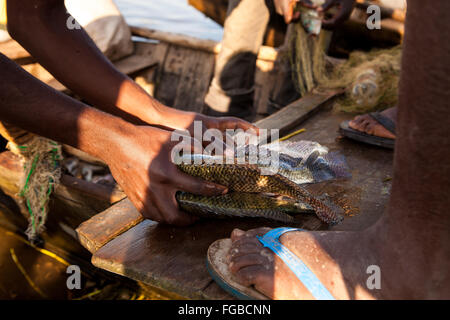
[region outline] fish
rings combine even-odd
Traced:
[[[219,218],[232,217],[260,217],[288,224],[296,224],[295,215],[301,213],[310,214],[315,212],[308,204],[300,202],[264,194],[232,192],[223,195],[208,197],[193,194],[185,192],[177,192],[176,198],[179,203],[182,210],[204,217],[215,217]]]
[[[227,195],[212,197],[206,197],[184,193],[177,193],[177,200],[181,208],[186,211],[203,215],[259,217],[289,223],[295,223],[294,214],[299,213],[314,212],[320,220],[328,224],[335,224],[340,222],[343,218],[338,207],[330,201],[324,197],[313,197],[301,184],[312,183],[347,176],[348,170],[342,159],[329,157],[328,151],[319,145],[308,142],[297,142],[297,144],[284,144],[276,155],[277,163],[269,162],[265,157],[252,164],[237,158],[226,158],[222,156],[195,154],[182,156],[177,165],[182,172],[227,187],[229,191]],[[285,200],[280,201],[279,197],[291,199],[289,203]],[[244,160],[248,160],[250,155],[247,151]]]

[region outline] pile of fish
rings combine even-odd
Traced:
[[[224,156],[205,155],[203,154],[183,155],[177,165],[180,170],[192,176],[201,178],[227,187],[229,191],[226,195],[210,197],[201,196],[179,191],[176,196],[179,204],[182,209],[188,212],[203,216],[230,217],[254,217],[265,218],[291,224],[296,222],[295,216],[302,213],[315,213],[319,219],[328,224],[335,224],[340,222],[343,218],[338,207],[328,200],[325,196],[317,197],[312,196],[302,185],[350,177],[349,170],[343,156],[337,153],[331,152],[326,148],[315,142],[308,141],[280,142],[274,144],[269,144],[259,148],[256,162],[248,161],[255,155],[250,146],[239,149],[235,152],[235,161],[227,161]]]

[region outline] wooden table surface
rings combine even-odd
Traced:
[[[182,228],[161,225],[149,220],[137,221],[135,226],[117,236],[106,244],[100,243],[99,248],[90,249],[93,253],[92,263],[98,267],[145,283],[175,294],[179,297],[199,299],[227,299],[232,298],[218,286],[208,274],[205,263],[207,249],[214,240],[228,237],[234,228],[248,229],[264,226],[278,226],[266,221],[246,219],[225,219],[221,220],[203,220],[190,227]],[[352,173],[352,179],[345,181],[335,181],[307,187],[314,194],[327,194],[346,210],[345,220],[340,224],[328,229],[333,230],[361,230],[373,224],[380,216],[388,200],[391,184],[393,151],[369,146],[339,137],[337,130],[340,122],[352,116],[337,114],[327,109],[317,113],[294,129],[305,128],[306,132],[292,138],[291,140],[314,140],[328,147],[333,151],[338,150],[345,155]],[[115,214],[121,216],[122,226],[124,217],[137,217],[137,211],[125,200]],[[109,229],[93,228],[89,221],[78,229],[79,234],[85,234],[90,226],[90,237],[95,237],[96,232],[100,237],[105,232],[117,232]],[[326,227],[314,216],[305,216],[303,228],[313,230]],[[114,215],[106,213],[103,218],[107,219]]]

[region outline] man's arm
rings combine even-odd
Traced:
[[[157,124],[161,122],[160,115],[165,108],[151,97],[131,79],[116,69],[102,53],[83,29],[68,29],[67,24],[69,17],[63,0],[25,0],[19,1],[7,0],[8,30],[12,37],[17,41],[28,51],[58,80],[93,105],[107,112],[135,122],[139,121]]]
[[[211,118],[200,114],[173,109],[160,103],[149,95],[131,79],[116,69],[101,52],[83,29],[68,29],[67,22],[69,17],[64,4],[64,0],[7,0],[8,30],[13,38],[32,54],[41,64],[63,84],[95,106],[106,112],[116,115],[134,123],[145,123],[173,129],[191,129],[194,120],[201,120],[206,128],[216,128],[222,130],[229,128],[257,129],[250,124],[242,120],[233,118]]]
[[[179,189],[197,194],[214,195],[223,193],[226,188],[191,177],[179,171],[170,159],[171,150],[175,143],[170,141],[171,132],[152,127],[136,126],[118,117],[94,109],[51,88],[33,77],[0,53],[0,121],[4,121],[32,132],[78,148],[103,160],[107,163],[114,177],[137,208],[146,217],[161,222],[182,225],[190,224],[194,219],[178,209],[175,194]]]

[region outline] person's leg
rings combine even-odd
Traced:
[[[410,0],[408,5],[397,124],[397,136],[394,160],[394,178],[392,192],[387,211],[375,225],[361,232],[292,232],[281,236],[281,242],[302,260],[328,289],[335,298],[383,298],[387,299],[402,298],[450,298],[450,215],[448,211],[450,203],[450,110],[447,105],[450,100],[450,43],[441,35],[450,33],[450,24],[445,16],[450,10],[450,2],[446,0],[427,1]],[[273,298],[311,298],[311,295],[283,262],[260,245],[255,237],[256,233],[263,234],[268,230],[258,230],[245,233],[238,231],[233,232],[230,268],[242,283],[255,285],[258,290]],[[368,268],[373,265],[378,266],[381,273],[381,288],[372,290],[367,287]]]
[[[224,27],[224,34],[222,42],[222,48],[216,61],[215,72],[209,91],[205,98],[205,102],[209,109],[209,114],[214,115],[220,115],[231,114],[244,117],[249,116],[252,112],[253,107],[254,81],[257,55],[262,44],[264,35],[270,16],[269,9],[266,4],[266,0],[229,0],[229,6],[227,16]]]

